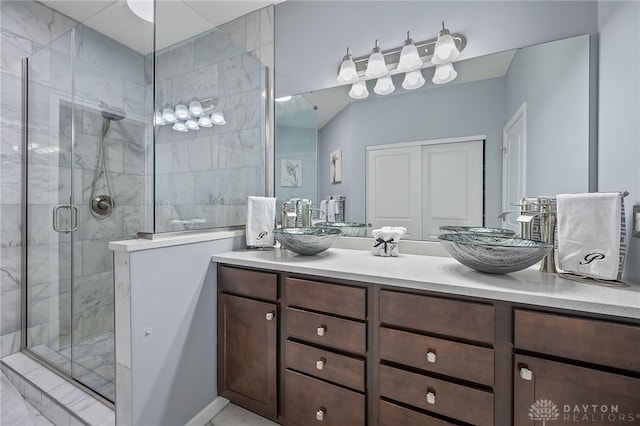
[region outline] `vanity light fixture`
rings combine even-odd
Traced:
[[[409,31],[407,31],[407,38],[401,51],[399,62],[396,69],[400,72],[409,72],[417,70],[421,68],[423,64],[417,49],[412,39],[410,38]],[[354,71],[355,69],[355,63],[354,65]]]
[[[353,60],[350,48],[347,48],[347,54],[343,58],[337,78],[337,81],[341,84],[350,84],[354,83],[358,81],[358,77],[355,64]]]
[[[179,132],[195,131],[204,128],[212,127],[214,124],[219,125],[227,124],[222,111],[213,111],[216,107],[211,98],[202,100],[192,100],[188,105],[184,104],[175,105],[175,109],[170,106],[163,108],[161,113],[159,110],[154,113],[154,125],[159,126],[169,124],[173,124],[172,129]]]
[[[414,43],[407,31],[407,37],[402,47],[381,51],[378,39],[370,55],[353,59],[349,48],[340,65],[337,80],[343,84],[352,84],[349,96],[355,99],[365,99],[368,95],[366,80],[388,77],[401,73],[405,73],[402,87],[407,90],[413,90],[421,87],[426,83],[421,69],[429,66],[436,65],[434,75],[432,80],[434,84],[444,84],[452,81],[456,78],[457,74],[451,62],[459,57],[460,53],[466,46],[466,37],[458,33],[451,34],[442,21],[443,28],[438,33],[438,37],[425,41]],[[375,84],[374,92],[378,94],[385,94],[392,93],[395,88],[391,79],[385,78]],[[356,81],[351,83],[352,73],[351,61],[355,66]]]
[[[388,69],[386,64],[385,59],[380,48],[378,40],[376,40],[375,45],[370,56],[369,57],[365,73],[366,78],[378,78],[384,76],[388,74]]]
[[[448,29],[445,28],[444,20],[442,23],[442,30],[438,34],[437,42],[434,49],[434,53],[431,62],[436,65],[452,62],[459,57],[460,52],[456,46],[455,42]]]
[[[359,81],[355,83],[352,86],[351,90],[349,92],[349,96],[354,99],[363,99],[369,96],[369,93],[367,89],[366,82],[364,81]]]

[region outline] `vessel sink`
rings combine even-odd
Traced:
[[[481,227],[465,226],[442,226],[438,229],[444,233],[468,233],[484,235],[511,236],[515,236],[515,232],[511,230],[502,228]]]
[[[304,227],[297,227],[295,228],[278,228],[274,229],[275,238],[281,243],[283,247],[295,253],[302,255],[313,255],[324,251],[331,247],[341,234],[341,230],[334,228]]]
[[[547,243],[506,236],[484,235],[469,233],[461,233],[459,234],[443,234],[438,237],[443,247],[458,261],[464,265],[479,271],[494,274],[503,274],[522,270],[538,262],[554,247]]]
[[[353,237],[366,237],[366,229],[367,225],[363,223],[351,222],[320,222],[315,224],[316,227],[327,228],[334,228],[338,229],[342,231],[342,236]]]

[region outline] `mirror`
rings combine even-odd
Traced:
[[[321,199],[334,194],[346,194],[345,216],[347,221],[366,222],[366,147],[370,146],[484,135],[484,223],[476,225],[504,226],[498,215],[517,200],[518,191],[529,196],[552,195],[563,192],[585,192],[589,190],[590,133],[590,41],[589,34],[454,62],[459,77],[451,83],[437,86],[430,83],[433,68],[422,69],[428,83],[419,90],[407,91],[401,88],[402,74],[394,77],[395,93],[384,96],[375,95],[372,89],[374,82],[368,81],[370,96],[362,101],[348,98],[349,85],[334,87],[295,96],[288,102],[276,102],[276,152],[294,152],[301,139],[281,136],[303,131],[313,132],[313,114],[316,118],[317,157],[315,163],[310,157],[301,163],[302,169],[317,167],[317,180],[311,183],[306,175],[299,197]],[[527,147],[523,149],[519,168],[504,166],[503,133],[518,114],[525,114]],[[330,154],[339,149],[342,153],[342,181],[334,184],[329,175]],[[279,202],[290,197],[276,175],[275,192]],[[505,177],[505,196],[510,190],[512,199],[503,206],[503,169],[512,174]],[[276,157],[276,168],[280,167],[280,159]],[[313,152],[310,144],[306,152]]]

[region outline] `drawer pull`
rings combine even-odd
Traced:
[[[435,404],[436,400],[436,396],[434,391],[428,391],[426,395],[426,400],[428,404]]]
[[[273,320],[275,316],[275,312],[270,312],[266,314],[266,317],[265,315],[267,321],[271,321]]]
[[[326,359],[324,358],[319,358],[321,359],[316,362],[316,368],[319,370],[323,370],[325,365],[326,365]]]
[[[525,367],[521,367],[520,370],[520,377],[524,380],[530,381],[533,377],[533,372],[527,368]]]
[[[316,411],[316,420],[321,422],[324,421],[325,411],[326,413],[326,408],[322,407]]]
[[[327,329],[326,325],[323,325],[317,328],[317,335],[320,336],[324,336],[324,335],[327,330]]]
[[[436,361],[436,353],[433,351],[429,350],[427,353],[427,361],[430,363],[435,363]]]

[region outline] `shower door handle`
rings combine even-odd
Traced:
[[[53,210],[53,228],[55,232],[62,233],[69,233],[73,230],[77,229],[77,226],[75,229],[67,228],[60,227],[60,210],[65,209],[71,210],[72,206],[69,204],[63,204],[56,205]],[[76,215],[77,217],[77,212]],[[72,221],[73,223],[73,218]],[[77,218],[76,221],[77,223]]]
[[[79,211],[78,206],[74,205],[72,207],[71,205],[72,211],[72,216],[71,218],[72,222],[72,226],[71,231],[74,232],[78,230],[79,228]]]

